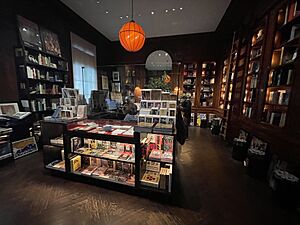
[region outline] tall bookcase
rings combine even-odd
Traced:
[[[19,97],[23,111],[29,111],[35,113],[37,119],[41,119],[43,116],[52,114],[58,104],[61,97],[61,90],[68,82],[68,61],[59,56],[53,55],[44,51],[23,45],[23,46],[15,49],[18,80]]]
[[[230,58],[228,57],[224,60],[223,65],[221,77],[220,93],[219,106],[220,109],[224,110],[225,103],[225,99],[226,93],[228,76],[229,64]]]
[[[15,59],[17,70],[17,81],[19,96],[20,109],[23,111],[28,111],[34,113],[36,121],[42,119],[44,116],[51,115],[59,103],[62,93],[61,89],[68,84],[68,62],[61,54],[61,49],[58,36],[54,33],[23,17],[17,15],[17,25],[19,37],[19,46],[15,48]]]
[[[213,100],[215,87],[216,71],[216,62],[212,61],[207,61],[209,62],[203,62],[202,65],[201,78],[200,97],[200,106],[203,107],[213,107]]]
[[[187,63],[183,64],[183,85],[182,83],[183,89],[183,93],[191,98],[192,106],[195,106],[196,96],[196,91],[198,72],[198,64],[196,63]]]
[[[244,77],[244,91],[242,109],[242,114],[247,118],[253,119],[256,114],[256,105],[258,93],[258,82],[260,78],[261,74],[262,63],[264,46],[265,40],[265,20],[260,24],[255,30],[251,38],[250,43],[247,65],[246,75]]]
[[[276,13],[276,18],[275,30],[273,40],[272,56],[270,64],[271,64],[268,79],[266,86],[265,98],[263,111],[261,119],[264,122],[276,127],[284,127],[286,124],[286,118],[289,110],[290,98],[292,92],[294,79],[296,75],[295,64],[297,57],[300,38],[300,6],[297,1],[290,1],[278,9]]]

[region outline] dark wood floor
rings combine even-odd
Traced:
[[[178,174],[176,185],[176,195],[173,200],[174,204],[165,204],[155,201],[90,185],[72,181],[48,174],[43,168],[41,152],[0,167],[0,225],[94,225],[98,224],[111,225],[138,225],[142,224],[167,225],[191,224],[208,225],[297,225],[297,213],[281,209],[272,199],[270,190],[264,182],[258,181],[247,176],[241,164],[231,159],[230,150],[219,137],[212,136],[208,130],[197,128],[191,128],[190,139],[179,151],[177,160]]]

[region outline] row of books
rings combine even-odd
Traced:
[[[169,151],[153,150],[152,150],[150,154],[148,159],[150,160],[154,160],[164,162],[172,163],[173,159],[173,152]]]
[[[36,55],[34,55],[28,54],[28,51],[25,51],[26,57],[29,62],[36,64],[45,66],[53,68],[57,68],[57,65],[56,64],[51,62],[51,57],[47,56],[44,56],[40,54]]]
[[[172,93],[166,92],[164,92],[160,89],[143,89],[141,90],[142,94],[142,100],[164,101],[176,101],[177,97],[177,95]]]
[[[142,133],[157,133],[172,134],[174,130],[174,127],[173,122],[175,122],[175,121],[171,121],[171,122],[166,124],[164,123],[148,122],[142,122],[139,117],[139,121],[138,124],[134,127],[134,131]],[[175,118],[173,119],[175,120]]]
[[[51,86],[44,84],[39,83],[29,88],[30,94],[59,94],[61,93],[60,89],[61,89],[59,85],[53,84],[49,85]]]
[[[283,127],[285,126],[286,118],[286,113],[284,112],[273,112],[269,110],[265,110],[264,113],[265,121],[270,124],[281,127]]]
[[[289,90],[278,90],[274,91],[270,91],[269,94],[267,103],[271,104],[288,105],[290,93]]]
[[[250,103],[255,102],[256,96],[256,89],[247,90],[246,88],[245,93],[244,102],[246,102]]]
[[[244,105],[243,111],[243,115],[248,118],[251,118],[252,114],[252,106],[248,106]]]
[[[292,83],[293,69],[280,69],[278,70],[273,70],[270,75],[269,86],[275,86],[286,85],[290,85]]]
[[[56,73],[57,72],[42,71],[38,69],[27,66],[26,68],[27,74],[27,78],[32,79],[38,79],[53,82],[63,82],[63,75]]]
[[[81,154],[88,156],[97,157],[101,157],[112,160],[119,160],[123,161],[134,162],[135,161],[135,157],[134,152],[126,151],[124,151],[122,152],[115,149],[94,149],[82,147],[74,151],[74,153]]]
[[[92,176],[98,178],[115,182],[126,184],[131,186],[135,186],[134,165],[128,164],[129,163],[115,162],[110,160],[100,159],[89,157],[81,157],[80,155],[76,155],[70,158],[70,162],[71,168],[71,172],[88,176]]]
[[[42,54],[35,55],[33,54],[29,54],[28,51],[25,51],[25,53],[27,61],[28,61],[34,64],[40,65],[57,69],[66,70],[67,72],[68,68],[68,63],[62,60],[57,60],[50,58],[52,57],[42,55]]]

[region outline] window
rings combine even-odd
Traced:
[[[97,81],[96,55],[96,47],[90,43],[73,33],[71,33],[72,56],[73,66],[73,80],[75,89],[79,89],[79,93],[83,95],[88,102],[90,95],[92,90],[98,90]]]

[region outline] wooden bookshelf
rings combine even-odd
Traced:
[[[229,65],[230,58],[228,57],[224,60],[223,65],[221,77],[220,93],[219,106],[220,109],[224,109],[225,103],[225,98],[226,94],[228,77]]]
[[[297,1],[290,1],[278,9],[277,8],[276,14],[275,29],[272,46],[272,54],[269,73],[266,87],[264,105],[261,121],[272,125],[276,127],[285,127],[289,106],[291,93],[293,88],[293,81],[296,74],[295,67],[295,62],[297,58],[299,44],[300,28],[299,11]]]
[[[200,97],[200,106],[205,107],[213,107],[214,90],[216,77],[216,62],[212,61],[207,61],[209,62],[204,62],[202,63],[201,78]]]
[[[18,80],[18,84],[20,104],[22,111],[29,111],[36,114],[36,119],[40,119],[44,116],[52,114],[55,108],[54,106],[58,104],[61,97],[61,90],[68,82],[68,62],[62,57],[57,55],[53,55],[42,50],[26,46],[22,44],[22,46],[15,48],[15,52]],[[27,102],[26,106],[24,106],[24,102]]]
[[[198,64],[196,63],[184,63],[183,66],[183,81],[182,86],[183,94],[189,97],[192,103],[192,107],[196,105],[196,90],[198,74]]]
[[[258,91],[258,83],[260,79],[262,68],[264,44],[265,40],[265,24],[264,22],[256,28],[253,33],[250,40],[248,53],[247,58],[247,65],[244,78],[243,85],[243,92],[242,115],[247,118],[254,119],[256,112],[256,106]],[[245,49],[245,44],[244,47]]]

